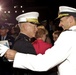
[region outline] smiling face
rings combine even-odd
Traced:
[[[73,16],[65,16],[67,17],[62,17],[60,20],[59,27],[62,27],[64,31],[65,30],[70,28],[70,27],[75,25],[76,24],[75,20]]]
[[[69,25],[69,21],[68,18],[70,17],[64,17],[60,19],[59,27],[62,27],[64,30],[69,29],[70,23]]]

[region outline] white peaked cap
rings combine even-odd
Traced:
[[[56,18],[61,18],[62,17],[71,15],[75,17],[76,17],[76,9],[72,7],[66,6],[60,6],[59,9],[58,17]]]
[[[76,9],[68,6],[60,6],[59,8],[59,12],[75,12],[76,14]]]
[[[29,12],[22,14],[16,17],[16,20],[19,22],[38,22],[39,13],[37,12]]]

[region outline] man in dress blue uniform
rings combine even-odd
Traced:
[[[25,69],[29,69],[35,71],[46,71],[56,66],[57,64],[58,66],[58,74],[61,75],[76,75],[76,9],[68,6],[61,6],[60,5],[59,10],[58,18],[60,18],[60,21],[59,26],[63,28],[66,31],[63,31],[55,42],[53,47],[47,50],[46,51],[44,55],[38,54],[40,55],[25,54],[17,52],[13,50],[11,50],[5,46],[4,45],[0,45],[0,50],[1,48],[0,52],[1,56],[5,54],[5,58],[6,56],[9,60],[10,59],[14,60],[13,67],[21,68]]]
[[[39,13],[37,12],[29,12],[22,14],[17,17],[16,20],[18,21],[18,25],[20,29],[20,32],[18,36],[15,41],[13,48],[15,50],[22,53],[27,53],[36,55],[36,52],[32,44],[31,43],[31,38],[36,36],[35,35],[35,34],[37,30],[37,25],[39,22],[38,21]],[[34,71],[26,70],[22,69],[14,68],[14,75],[35,75],[39,73],[32,72]]]

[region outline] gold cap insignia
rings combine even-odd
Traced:
[[[64,16],[68,16],[70,14],[59,14],[57,18],[60,18]]]
[[[27,17],[26,22],[30,22],[34,23],[39,24],[38,19],[34,18],[28,18]]]

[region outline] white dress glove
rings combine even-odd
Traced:
[[[0,57],[2,57],[6,52],[6,51],[10,48],[2,44],[0,44]]]

